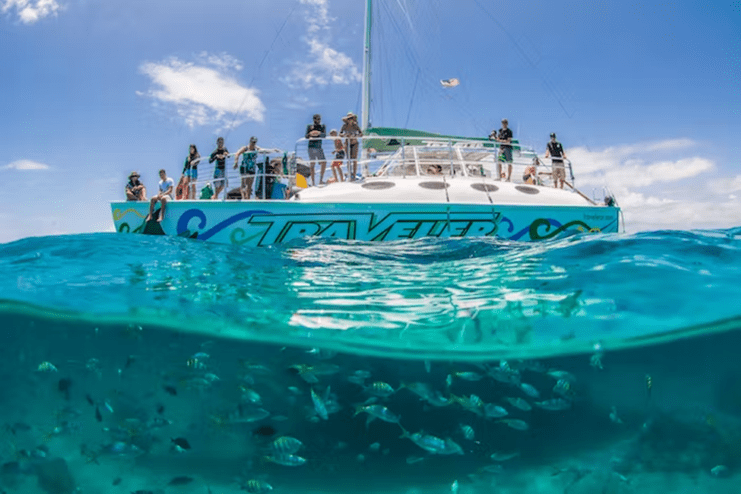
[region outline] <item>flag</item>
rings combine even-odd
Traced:
[[[302,175],[297,173],[296,178],[296,185],[300,188],[308,188],[308,184],[305,177]]]

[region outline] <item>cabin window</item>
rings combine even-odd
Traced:
[[[439,190],[447,188],[449,186],[447,183],[441,182],[420,182],[418,185],[423,188],[428,189],[435,190]]]
[[[499,189],[496,185],[492,184],[480,183],[475,183],[470,186],[475,190],[483,192],[495,192]]]
[[[394,187],[395,183],[391,182],[379,181],[372,181],[374,182],[369,182],[362,184],[362,188],[373,190],[379,190],[388,189]]]
[[[516,186],[515,189],[523,193],[532,195],[540,193],[538,189],[534,187],[522,186]]]

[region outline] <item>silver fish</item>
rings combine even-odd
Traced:
[[[325,402],[314,390],[315,389],[311,388],[311,396],[315,411],[316,411],[318,416],[324,420],[328,420],[328,414]],[[329,387],[328,387],[325,394],[329,394]]]
[[[502,462],[507,461],[516,457],[520,455],[520,451],[506,452],[497,451],[489,456],[494,461],[498,462]]]
[[[529,425],[525,421],[518,419],[503,419],[498,422],[503,423],[509,427],[516,430],[524,431],[529,429]]]
[[[288,436],[281,436],[273,441],[270,445],[270,449],[274,452],[280,455],[286,455],[295,453],[303,447],[303,443],[299,440],[295,438]]]
[[[506,400],[513,406],[523,411],[531,411],[532,407],[527,401],[520,397],[512,398],[514,397],[507,397]]]
[[[259,480],[248,480],[245,484],[241,486],[241,489],[246,491],[252,494],[260,494],[272,491],[273,487],[266,482]]]
[[[359,406],[356,410],[355,415],[362,413],[367,413],[369,416],[366,422],[366,427],[376,418],[386,422],[398,424],[400,420],[399,416],[393,413],[387,408],[381,405],[375,404],[376,405]]]
[[[536,388],[529,384],[522,382],[519,385],[520,389],[526,394],[532,398],[540,398],[540,393]]]
[[[552,411],[556,411],[565,410],[571,408],[571,402],[562,398],[556,398],[538,402],[534,402],[534,405],[542,409]]]
[[[490,418],[500,418],[508,415],[508,411],[502,407],[494,404],[486,404],[484,408],[484,413],[485,417]]]
[[[475,372],[469,372],[457,372],[453,374],[456,377],[463,380],[474,382],[480,381],[483,377],[482,375]]]
[[[471,440],[471,441],[475,439],[475,432],[473,428],[469,425],[464,424],[460,424],[459,426],[466,440]]]
[[[266,460],[274,463],[286,466],[292,466],[290,467],[300,466],[306,463],[308,461],[304,458],[293,454],[277,454],[264,457]]]
[[[384,382],[374,382],[365,390],[375,396],[384,398],[394,394],[395,390],[388,384]]]
[[[257,407],[244,407],[240,406],[238,411],[229,417],[229,423],[249,423],[261,420],[270,416],[270,412],[264,409]]]

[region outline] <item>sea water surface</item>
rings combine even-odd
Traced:
[[[29,238],[0,246],[0,316],[4,329],[0,365],[5,385],[0,391],[6,448],[0,448],[0,486],[11,492],[452,492],[676,492],[738,492],[736,470],[741,464],[741,368],[737,363],[741,322],[741,228],[709,231],[667,231],[609,235],[578,235],[551,242],[520,243],[491,239],[430,240],[380,243],[310,240],[272,248],[233,247],[179,238],[108,234]],[[302,446],[294,451],[282,437],[300,439]]]

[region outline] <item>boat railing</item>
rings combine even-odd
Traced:
[[[195,189],[195,198],[191,193],[187,200],[205,200],[202,196],[203,191],[207,186],[214,193],[223,181],[219,196],[212,195],[211,199],[217,199],[222,201],[233,200],[241,200],[247,193],[246,188],[250,187],[250,197],[257,199],[285,199],[289,197],[292,186],[296,185],[296,170],[297,166],[295,155],[272,149],[257,151],[257,156],[252,170],[242,174],[242,156],[235,166],[236,153],[229,154],[226,159],[223,178],[215,176],[218,162],[209,163],[209,157],[203,157],[196,161],[198,178],[193,181],[188,179],[187,187]],[[176,182],[183,181],[184,177],[173,178]]]
[[[361,176],[355,178],[393,177],[409,178],[439,175],[450,177],[476,177],[496,181],[506,180],[509,173],[508,165],[512,165],[511,181],[524,184],[548,186],[554,186],[554,166],[563,166],[567,184],[575,190],[572,162],[565,158],[560,161],[538,155],[533,149],[517,144],[512,145],[512,163],[504,163],[503,145],[494,141],[457,138],[459,139],[427,137],[385,136],[371,136],[358,138],[358,159],[352,159],[349,155],[349,139],[345,137],[332,137],[320,139],[298,139],[294,153],[303,166],[316,168],[322,160],[310,160],[309,141],[321,141],[326,170],[331,174],[330,167],[334,162],[350,172],[349,166],[355,164]],[[342,141],[343,158],[332,157],[336,151],[335,140]]]

